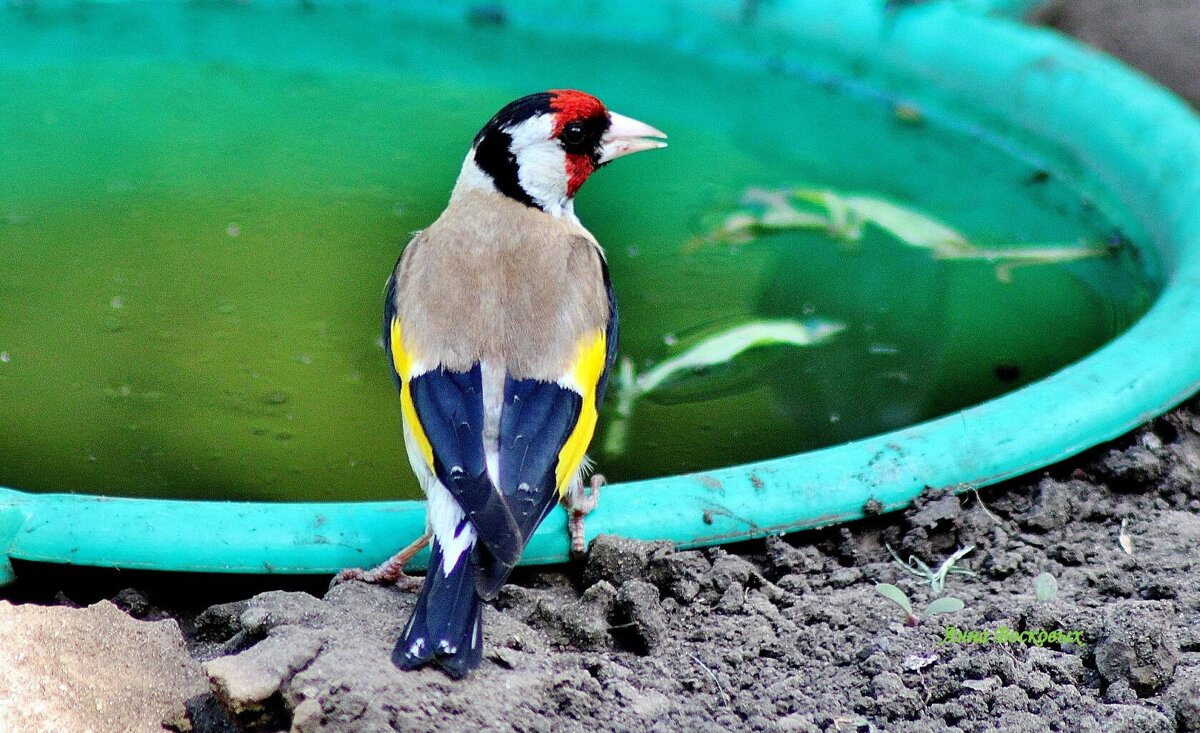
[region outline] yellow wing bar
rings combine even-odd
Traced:
[[[578,420],[559,453],[556,469],[556,485],[560,496],[566,493],[570,481],[578,470],[593,436],[597,422],[596,390],[606,364],[607,347],[605,331],[600,330],[581,340],[570,371],[563,381],[583,395],[581,411]]]
[[[390,347],[394,368],[401,382],[400,394],[403,420],[417,442],[420,452],[430,469],[434,468],[433,448],[419,420],[411,393],[412,361],[411,355],[404,349],[403,330],[398,318],[392,318],[390,329]]]

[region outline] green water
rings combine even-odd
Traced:
[[[663,50],[628,50],[580,41],[566,57],[558,45],[491,26],[340,14],[319,18],[282,10],[138,7],[0,14],[0,324],[0,485],[24,489],[167,497],[337,500],[417,497],[400,438],[398,404],[378,339],[382,285],[408,235],[440,212],[474,131],[505,101],[530,91],[567,85],[592,91],[616,109],[668,131],[671,148],[621,161],[602,171],[581,191],[576,210],[608,250],[622,315],[622,351],[641,369],[669,357],[689,338],[756,317],[831,319],[848,325],[841,335],[820,346],[765,348],[638,403],[625,454],[594,456],[610,481],[663,475],[782,455],[872,434],[951,412],[1042,377],[1103,344],[1149,307],[1155,289],[1127,249],[1100,260],[1019,268],[1003,283],[990,263],[936,261],[873,230],[853,247],[814,233],[782,234],[738,246],[685,247],[735,205],[746,187],[820,186],[883,196],[930,214],[986,245],[1110,240],[1123,214],[1103,210],[1059,175],[1042,176],[1037,160],[932,119],[905,122],[879,97],[678,58]]]

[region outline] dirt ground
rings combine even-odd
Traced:
[[[0,658],[10,660],[0,678],[0,726],[12,730],[82,730],[102,719],[115,730],[356,732],[428,730],[607,731],[648,730],[725,731],[1200,731],[1200,398],[1128,435],[1035,475],[960,496],[928,491],[908,510],[839,527],[698,552],[602,536],[578,566],[520,571],[484,619],[488,646],[482,669],[462,683],[431,670],[401,674],[390,665],[389,654],[415,596],[353,582],[324,593],[324,579],[186,577],[24,566],[0,613]],[[1200,100],[1200,1],[1069,0],[1043,15],[1044,20],[1132,60]],[[73,650],[89,638],[88,659],[116,693],[145,701],[136,719],[79,710],[80,676],[67,680],[59,692],[21,689],[21,669],[61,673],[67,656],[30,651],[60,643]],[[936,567],[958,549],[974,546],[956,565],[973,573],[946,575],[944,594],[963,601],[963,609],[931,617],[921,613],[936,595],[930,581],[907,573],[886,547]],[[10,620],[35,611],[36,603],[64,616],[34,632]],[[882,581],[904,589],[915,608],[913,619],[875,590]],[[157,651],[128,662],[120,650],[152,643]],[[1037,577],[1053,575],[1058,590],[1037,599]],[[140,693],[139,670],[154,678],[155,703]],[[113,623],[110,603],[130,617],[156,623]],[[40,707],[4,712],[13,700],[35,698]]]

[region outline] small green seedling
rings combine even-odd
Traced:
[[[947,576],[951,574],[958,574],[976,576],[975,572],[965,568],[956,567],[956,563],[966,555],[973,551],[974,545],[969,545],[957,551],[944,561],[935,571],[922,561],[914,556],[909,557],[907,563],[901,560],[899,556],[890,546],[885,544],[889,552],[900,567],[911,574],[928,582],[934,594],[939,595],[943,592]]]
[[[936,599],[928,604],[919,617],[915,612],[907,594],[896,586],[888,583],[878,583],[875,587],[878,593],[901,608],[906,613],[905,622],[906,626],[915,627],[920,619],[940,614],[956,612],[963,609],[965,605],[961,599],[949,596]]]
[[[1059,588],[1058,583],[1055,577],[1049,573],[1043,572],[1036,577],[1035,584],[1035,596],[1037,602],[1049,601],[1057,596]]]

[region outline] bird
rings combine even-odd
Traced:
[[[374,570],[343,570],[334,581],[413,582],[403,574],[404,564],[430,543],[429,565],[415,607],[395,647],[391,661],[404,671],[435,663],[452,678],[461,679],[481,664],[483,650],[482,607],[506,582],[536,528],[559,501],[569,510],[573,549],[583,549],[583,516],[594,507],[603,479],[593,475],[588,492],[583,480],[590,467],[586,453],[617,352],[618,311],[604,250],[575,214],[574,196],[590,175],[616,158],[666,146],[664,132],[608,109],[596,96],[572,89],[555,89],[522,97],[502,107],[475,136],[442,215],[408,242],[384,289],[384,343],[400,398],[403,437],[408,459],[427,497],[426,534]]]

